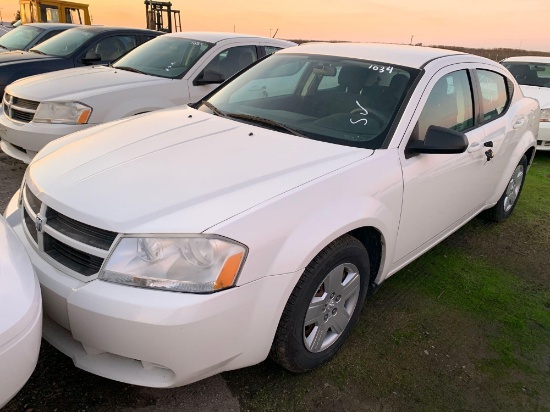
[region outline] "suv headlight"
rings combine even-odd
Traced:
[[[42,102],[39,105],[33,119],[33,122],[59,124],[86,124],[92,112],[92,108],[79,102]]]
[[[540,122],[550,122],[550,108],[546,109],[542,109],[540,113]]]
[[[243,245],[222,237],[211,235],[195,235],[173,236],[160,235],[155,237],[125,237],[121,238],[99,275],[99,279],[114,283],[140,287],[181,292],[202,293],[214,292],[233,286],[241,269],[247,254],[247,248]]]

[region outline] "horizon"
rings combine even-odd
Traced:
[[[550,52],[550,44],[545,33],[547,17],[550,13],[550,0],[524,0],[521,4],[512,0],[491,0],[483,2],[476,0],[452,0],[444,3],[439,0],[410,0],[406,2],[395,0],[344,0],[334,3],[305,0],[299,2],[286,0],[270,3],[257,3],[252,6],[242,0],[234,0],[230,3],[214,0],[206,7],[197,1],[171,0],[172,8],[181,11],[182,31],[211,31],[234,32],[271,37],[277,31],[277,38],[306,40],[370,42],[404,44],[445,45],[457,47],[493,49],[498,48]],[[108,0],[81,0],[89,5],[94,24],[146,27],[144,0],[120,0],[115,2]],[[4,20],[10,20],[18,8],[19,0],[0,0],[0,11]]]

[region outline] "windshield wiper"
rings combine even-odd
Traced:
[[[305,138],[309,138],[299,131],[283,124],[273,120],[252,115],[235,113],[225,113],[226,117],[245,120],[250,120],[250,121],[266,125],[273,126],[281,130],[283,130],[293,135]]]
[[[124,66],[111,66],[114,68],[137,73],[142,74],[148,74],[141,71],[132,67]]]
[[[30,52],[43,55],[47,55],[47,54],[39,50],[35,49],[32,49],[28,51],[30,51]]]
[[[226,118],[229,117],[228,114],[222,111],[209,102],[204,100],[200,102],[202,104],[212,111],[215,115]]]

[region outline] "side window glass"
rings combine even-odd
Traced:
[[[458,131],[464,131],[474,126],[472,94],[470,84],[469,77],[466,71],[462,70],[448,74],[437,81],[431,91],[413,132],[413,138],[419,140],[423,140],[428,129],[432,125],[444,127]]]
[[[477,74],[479,79],[482,97],[482,108],[484,116],[482,121],[490,121],[500,116],[506,108],[509,101],[505,77],[497,73],[485,70],[478,69]]]
[[[124,54],[128,51],[136,47],[136,37],[132,35],[126,35],[122,36],[113,36],[102,39],[94,46],[90,50],[98,53],[101,57],[101,61],[106,61],[110,62],[113,61]]]
[[[271,46],[264,46],[265,50],[265,54],[268,55],[272,54],[282,49],[283,48]]]
[[[59,11],[57,6],[49,5],[40,5],[41,21],[44,22],[50,23],[55,22],[55,23],[59,22]]]
[[[251,64],[257,60],[256,46],[240,46],[227,49],[220,53],[209,62],[204,71],[211,70],[220,73],[225,80]]]

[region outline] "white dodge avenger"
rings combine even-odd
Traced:
[[[42,287],[44,303],[44,337],[82,369],[119,381],[155,387],[172,387],[187,384],[220,372],[252,365],[271,357],[292,372],[308,371],[330,360],[345,342],[360,314],[369,291],[483,211],[490,220],[503,221],[513,212],[535,151],[539,122],[538,102],[524,97],[516,81],[503,66],[480,57],[445,50],[404,46],[352,44],[313,44],[283,50],[230,80],[193,107],[179,107],[109,123],[56,140],[39,152],[27,170],[21,196],[14,196],[6,213],[27,248]]]

